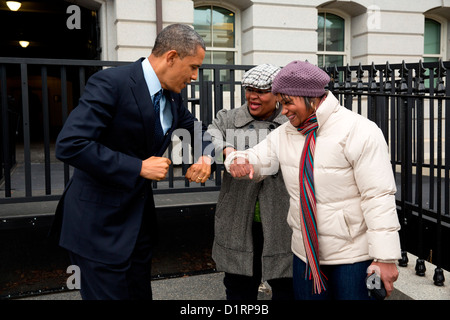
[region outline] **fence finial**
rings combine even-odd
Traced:
[[[445,91],[444,78],[445,78],[447,69],[446,69],[442,60],[443,59],[439,59],[438,68],[437,66],[436,73],[437,80],[436,91],[436,95],[445,95]]]
[[[407,251],[403,250],[401,252],[401,259],[398,260],[399,266],[404,267],[406,267],[408,264],[409,260],[407,255]]]
[[[356,71],[357,81],[357,83],[356,88],[358,92],[362,92],[363,88],[363,83],[362,79],[363,77],[364,71],[360,62]]]
[[[344,89],[349,90],[351,89],[351,72],[352,72],[348,63],[347,64],[347,65],[344,72],[345,83],[344,84]]]
[[[401,67],[399,71],[400,79],[400,85],[398,86],[398,90],[400,94],[404,94],[407,93],[408,89],[408,73],[409,71],[404,60],[403,59]]]
[[[416,261],[415,272],[416,270],[416,275],[421,276],[425,276],[426,268],[425,264],[424,259],[422,259],[418,258]]]
[[[369,70],[369,91],[375,91],[377,88],[376,80],[375,79],[377,72],[374,62],[373,61]]]
[[[392,74],[392,70],[388,61],[387,60],[384,72],[385,77],[384,88],[385,91],[390,91],[392,87],[390,80],[389,82],[389,78],[391,78]]]
[[[445,281],[444,272],[443,274],[443,269],[442,269],[438,267],[435,270],[435,272],[433,278],[434,284],[437,286],[443,286]]]
[[[425,71],[426,71],[424,67],[423,66],[422,60],[419,60],[419,62],[416,71],[416,82],[415,89],[417,93],[418,94],[422,95],[425,94],[424,76]]]

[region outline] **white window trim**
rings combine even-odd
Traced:
[[[343,19],[344,19],[344,51],[321,51],[317,50],[317,56],[322,55],[336,55],[343,56],[343,66],[347,65],[350,61],[349,56],[350,58],[351,46],[350,48],[351,40],[351,16],[339,10],[331,9],[321,9],[323,10],[318,10],[318,14],[323,13],[328,13],[336,15]],[[318,15],[317,18],[318,20]]]
[[[447,20],[439,16],[430,14],[426,14],[425,16],[424,14],[424,36],[425,34],[425,19],[430,19],[435,21],[441,24],[440,50],[440,54],[427,54],[423,53],[423,57],[426,58],[430,57],[431,58],[439,58],[443,60],[447,60],[447,34],[448,24]]]
[[[194,1],[194,8],[202,6],[211,6],[221,7],[225,9],[229,10],[233,12],[235,16],[235,47],[233,48],[207,47],[206,48],[207,51],[212,52],[217,51],[221,51],[234,52],[235,64],[237,65],[241,64],[241,22],[240,24],[241,17],[241,13],[239,9],[229,4],[222,3],[222,1]]]

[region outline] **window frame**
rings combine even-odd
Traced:
[[[208,1],[194,1],[194,11],[199,7],[209,6],[212,7],[219,7],[230,11],[234,13],[234,38],[235,36],[234,43],[234,48],[208,46],[206,46],[206,51],[209,52],[212,57],[214,52],[234,52],[234,64],[236,65],[241,63],[240,50],[240,32],[241,28],[240,21],[240,11],[235,7],[221,3],[214,2]],[[211,62],[214,64],[214,61]]]
[[[337,10],[327,9],[322,10],[318,10],[317,21],[319,14],[331,14],[335,15],[344,20],[344,51],[328,51],[324,50],[320,51],[318,49],[318,42],[316,47],[317,49],[317,62],[320,56],[343,56],[343,67],[349,63],[350,52],[351,34],[351,17],[343,12]],[[317,37],[318,41],[318,23],[317,25],[317,31],[316,29]],[[318,67],[323,67],[322,65]]]
[[[446,60],[447,56],[447,48],[446,44],[447,38],[447,29],[448,25],[447,20],[435,15],[431,15],[427,14],[428,15],[424,15],[424,33],[423,58],[433,58],[439,60],[439,59]],[[440,45],[439,54],[425,54],[425,19],[429,19],[434,21],[440,24],[441,28],[440,33]]]

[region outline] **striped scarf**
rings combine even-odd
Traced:
[[[298,127],[298,131],[305,136],[305,141],[300,162],[300,197],[301,213],[300,211],[303,240],[306,252],[307,260],[307,266],[305,276],[311,280],[312,276],[314,293],[320,294],[322,290],[326,290],[324,277],[326,278],[320,270],[319,259],[319,247],[317,234],[316,213],[316,203],[313,172],[314,162],[314,155],[316,136],[316,131],[318,127],[317,119],[315,112]]]

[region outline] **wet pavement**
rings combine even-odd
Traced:
[[[181,277],[160,279],[161,280],[152,280],[152,291],[154,300],[225,300],[225,289],[223,285],[223,273],[216,272],[200,275],[194,275]],[[35,295],[22,298],[20,300],[81,300],[81,296],[78,290],[68,290],[68,291],[50,294]]]
[[[47,236],[58,201],[43,201],[2,204],[0,208],[0,299],[22,298],[47,293],[67,291],[66,282],[69,275],[66,271],[70,263],[66,252],[51,242]],[[154,280],[215,272],[215,266],[211,256],[211,251],[214,233],[213,227],[215,206],[219,192],[217,191],[170,193],[165,194],[158,190],[159,194],[154,194],[159,226],[159,242],[154,251],[152,267],[152,276]],[[33,196],[45,195],[44,173],[45,169],[43,163],[35,158],[42,153],[32,151],[34,161],[31,165],[33,174],[32,184]],[[12,197],[20,197],[25,195],[25,173],[23,163],[19,161],[12,172]],[[54,161],[51,166],[52,191],[55,195],[62,191],[64,178],[62,163]],[[184,179],[179,179],[174,182],[181,189],[184,185]],[[159,182],[158,189],[167,188],[167,182]],[[215,182],[211,180],[206,185],[210,187],[214,186]],[[0,182],[0,191],[4,190],[4,185]]]
[[[66,291],[66,281],[70,274],[66,273],[67,268],[70,264],[67,254],[64,250],[58,247],[47,238],[49,225],[38,225],[4,230],[0,231],[0,299],[20,298],[45,293]],[[194,210],[187,208],[174,210],[161,206],[158,212],[159,234],[159,242],[155,248],[152,269],[152,277],[156,280],[215,272],[215,264],[211,257],[211,251],[214,232],[213,228],[214,218],[214,207],[198,207]]]
[[[200,274],[194,275],[193,274],[180,277],[157,279],[153,279],[151,284],[153,297],[154,300],[226,300],[225,288],[223,284],[224,273],[220,272],[213,272],[211,273]],[[67,291],[27,296],[19,299],[22,300],[82,300],[78,290],[65,290]],[[258,300],[269,300],[271,296],[270,286],[266,283],[262,283],[259,289]]]

